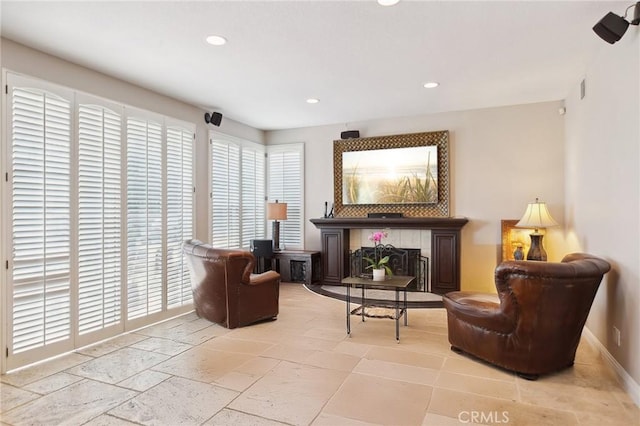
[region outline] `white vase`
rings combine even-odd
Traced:
[[[384,281],[385,279],[385,270],[384,268],[382,269],[373,269],[373,281]]]

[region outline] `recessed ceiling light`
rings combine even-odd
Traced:
[[[382,6],[392,6],[398,3],[400,1],[398,0],[377,0],[378,4]]]
[[[210,45],[220,46],[224,45],[228,41],[224,37],[216,35],[211,35],[206,38],[207,43],[212,44]]]
[[[312,104],[317,104],[319,101],[319,99],[314,98],[310,98],[306,100],[307,103]]]
[[[434,88],[439,86],[439,83],[435,82],[428,82],[423,85],[426,88]]]

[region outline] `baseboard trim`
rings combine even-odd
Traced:
[[[587,327],[583,327],[583,334],[586,339],[597,348],[603,357],[613,369],[626,392],[630,395],[636,406],[640,407],[640,386],[626,371],[617,361],[606,348]]]

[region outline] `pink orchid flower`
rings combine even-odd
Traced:
[[[377,244],[380,243],[383,238],[387,237],[387,233],[382,231],[378,231],[376,232],[375,232],[368,237],[369,240],[372,241]]]

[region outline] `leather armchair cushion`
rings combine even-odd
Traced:
[[[471,323],[476,327],[503,333],[513,331],[515,324],[515,320],[504,314],[500,307],[500,301],[497,295],[467,292],[453,292],[445,296],[451,304],[456,304],[455,315],[459,320]]]

